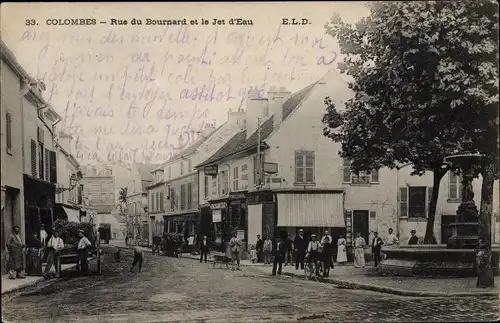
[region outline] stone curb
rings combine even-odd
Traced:
[[[330,279],[318,278],[319,282],[338,285],[340,288],[353,289],[360,289],[401,296],[416,297],[450,297],[493,296],[498,296],[499,292],[471,292],[446,293],[440,292],[416,291],[409,291],[395,288],[372,284],[362,283],[355,282],[331,278]],[[295,277],[303,278],[303,275],[292,273],[285,272],[284,275]]]
[[[42,285],[43,283],[44,287],[45,287],[49,286],[59,280],[61,278],[55,278],[48,280],[44,279],[43,276],[40,276],[40,279],[27,283],[17,286],[12,289],[1,293],[2,297],[8,296],[10,294],[14,292],[19,291],[28,287],[38,285]],[[61,269],[61,272],[66,272],[76,268],[76,264],[72,266],[64,269]],[[93,257],[88,259],[89,262],[97,258]]]

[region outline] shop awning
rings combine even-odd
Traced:
[[[277,193],[278,209],[278,222],[277,226],[284,227],[345,227],[343,197],[343,193]]]
[[[80,222],[80,215],[79,210],[77,210],[66,207],[62,206],[64,207],[62,207],[66,214],[69,222]]]

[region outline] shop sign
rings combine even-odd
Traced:
[[[230,193],[229,196],[230,199],[246,199],[246,194],[242,193]]]
[[[204,167],[204,174],[208,176],[216,176],[218,173],[218,165],[209,165]]]
[[[217,209],[225,209],[227,207],[227,203],[225,202],[217,202],[219,203],[214,203],[210,205],[210,207],[212,210]]]
[[[222,214],[221,210],[214,210],[212,214],[212,221],[213,223],[217,223],[222,222]]]

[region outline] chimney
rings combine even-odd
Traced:
[[[274,115],[274,119],[273,122],[275,127],[279,125],[282,121],[283,117],[283,105],[291,96],[291,92],[287,91],[285,87],[280,87],[279,90],[274,86],[269,89],[268,93],[269,107],[269,111],[270,115]]]
[[[237,111],[233,112],[230,108],[228,111],[228,123],[233,124],[239,125],[242,130],[245,128],[246,115],[244,110],[243,109],[240,104],[240,106]]]
[[[207,138],[215,129],[215,123],[205,123],[202,132],[202,138]]]
[[[247,139],[257,130],[258,118],[260,118],[261,125],[267,120],[269,115],[268,110],[268,98],[256,98],[254,99],[250,99],[247,101],[246,120]]]

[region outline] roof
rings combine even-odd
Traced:
[[[137,167],[139,175],[141,179],[141,181],[151,181],[153,180],[151,172],[158,166],[154,164],[137,163]]]
[[[190,155],[196,152],[199,147],[209,138],[225,125],[223,124],[209,133],[207,137],[198,140],[191,145],[187,147],[187,148],[175,155],[174,155],[169,159],[153,170],[153,171],[157,171],[162,169],[165,165],[179,158],[180,157]]]
[[[115,205],[97,205],[96,208],[96,212],[99,214],[111,213],[115,207]]]
[[[246,139],[246,130],[238,133],[234,136],[221,148],[201,164],[197,165],[196,167],[207,165],[234,154],[251,149],[257,146],[258,129]],[[312,84],[293,94],[283,105],[283,121],[293,112],[311,91],[318,82]],[[274,130],[274,116],[272,116],[260,125],[260,131],[261,141],[266,139]]]
[[[141,179],[141,183],[142,191],[144,192],[148,189],[146,188],[152,184],[152,181],[142,180]]]

